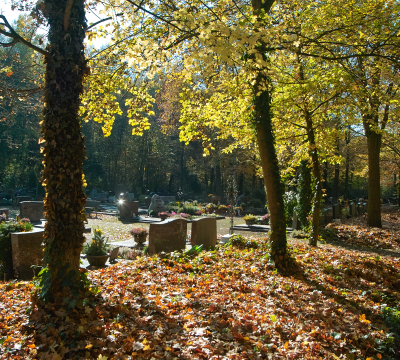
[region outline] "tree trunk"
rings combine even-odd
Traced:
[[[339,168],[339,164],[335,164],[334,167],[334,178],[332,196],[333,204],[335,204],[338,202],[339,188],[339,174],[340,176]],[[340,148],[339,147],[339,141],[338,139],[337,146],[337,155],[339,155]]]
[[[349,196],[349,179],[350,159],[350,155],[349,144],[351,139],[350,136],[350,128],[349,126],[345,136],[346,146],[346,156],[345,175],[345,183],[344,196],[345,200],[348,200]]]
[[[268,80],[261,72],[257,76],[254,88],[255,98],[255,118],[258,144],[267,195],[268,208],[270,216],[271,236],[270,240],[271,244],[271,255],[275,262],[278,269],[284,263],[283,259],[286,253],[286,248],[287,244],[286,237],[286,220],[283,196],[284,188],[280,177],[278,161],[275,149],[275,140],[273,132],[271,111],[270,104],[270,95],[268,90],[260,90],[261,84],[265,84]]]
[[[322,193],[322,187],[321,174],[318,153],[316,146],[315,139],[315,135],[311,117],[307,112],[305,118],[306,119],[307,133],[308,140],[309,144],[309,153],[311,158],[312,164],[312,169],[315,185],[313,201],[312,213],[311,236],[309,241],[309,245],[316,246],[319,236],[319,230],[320,216]]]
[[[381,215],[380,188],[380,164],[381,134],[378,134],[370,129],[366,131],[367,136],[368,154],[369,177],[368,180],[368,214],[367,218],[368,226],[382,228]]]
[[[83,235],[85,217],[84,208],[86,197],[83,191],[83,174],[82,165],[85,153],[84,141],[81,131],[80,119],[78,113],[80,102],[79,97],[83,90],[83,78],[87,71],[83,42],[85,35],[85,13],[83,0],[45,0],[42,9],[49,22],[48,48],[51,55],[45,59],[46,67],[46,82],[44,94],[44,116],[42,125],[44,162],[44,182],[46,190],[45,205],[45,216],[47,223],[45,227],[44,240],[45,247],[44,264],[48,269],[43,276],[40,298],[45,301],[69,301],[64,296],[72,291],[71,296],[77,297],[79,289],[84,288],[84,283],[80,279],[79,269],[80,265],[80,253],[85,239]]]
[[[267,200],[269,208],[271,233],[270,239],[271,245],[271,256],[275,263],[278,269],[285,271],[287,266],[286,257],[287,246],[286,233],[286,222],[284,202],[283,197],[284,191],[284,187],[280,177],[278,161],[275,149],[275,139],[272,126],[271,99],[270,95],[271,89],[270,79],[267,74],[267,67],[265,64],[265,68],[256,68],[257,73],[253,89],[254,95],[255,121],[258,144],[267,195]],[[275,0],[252,0],[253,13],[257,16],[257,22],[255,26],[256,32],[263,27],[263,12],[268,14]],[[256,48],[259,56],[268,63],[266,44],[261,42]]]

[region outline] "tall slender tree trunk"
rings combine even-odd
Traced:
[[[348,127],[348,128],[345,135],[346,149],[346,156],[345,175],[345,183],[344,196],[345,200],[348,200],[349,196],[349,179],[350,159],[350,153],[349,144],[351,139],[350,134],[350,127]]]
[[[372,131],[369,127],[366,129],[368,152],[368,165],[369,169],[368,174],[369,174],[368,181],[368,214],[367,218],[368,226],[382,228],[381,215],[380,188],[380,160],[381,138],[382,136],[374,131]]]
[[[312,209],[311,238],[310,236],[309,244],[316,247],[319,236],[320,213],[321,209],[322,189],[321,173],[318,153],[315,140],[315,135],[311,117],[307,112],[305,117],[307,130],[307,134],[309,145],[309,153],[311,158],[312,164],[312,171],[314,179],[315,185]]]
[[[280,176],[278,162],[275,149],[275,140],[272,125],[272,120],[270,104],[270,96],[269,91],[264,90],[259,91],[262,84],[269,80],[260,72],[256,79],[254,92],[259,95],[255,97],[255,118],[257,134],[257,139],[267,195],[267,199],[270,217],[271,235],[271,253],[278,268],[283,264],[283,257],[285,256],[287,243],[286,238],[286,221],[284,203],[283,197],[284,189]]]
[[[45,249],[44,262],[47,269],[42,279],[42,289],[40,294],[41,300],[61,302],[65,300],[66,293],[77,297],[77,291],[84,286],[79,274],[80,254],[84,240],[83,231],[86,218],[84,211],[86,197],[83,191],[83,172],[82,167],[85,151],[80,121],[78,114],[80,103],[79,97],[83,90],[83,78],[87,71],[83,42],[85,35],[85,17],[84,2],[80,0],[44,0],[42,7],[43,14],[47,17],[50,28],[48,39],[48,50],[51,55],[45,59],[46,69],[46,82],[44,94],[44,116],[42,124],[42,131],[44,143],[44,182],[46,190],[45,205],[45,216],[47,220],[44,236]]]
[[[271,245],[271,255],[278,269],[285,270],[286,264],[285,258],[287,249],[285,208],[283,199],[284,187],[281,181],[277,156],[275,149],[275,140],[272,123],[271,98],[271,85],[270,80],[267,74],[267,67],[258,69],[253,89],[254,94],[255,122],[258,144],[267,195],[267,200],[269,208],[271,233],[270,239]],[[252,0],[253,13],[258,17],[258,21],[256,25],[256,31],[263,27],[262,22],[262,11],[268,14],[275,0]],[[261,43],[256,49],[260,57],[268,63],[266,45]]]
[[[335,204],[338,202],[339,188],[339,174],[340,176],[339,164],[335,164],[334,167],[334,174],[333,189],[332,194],[333,204]],[[339,147],[339,138],[337,141],[337,155],[339,155],[340,148]]]

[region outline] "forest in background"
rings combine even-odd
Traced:
[[[235,174],[240,193],[259,193],[264,187],[260,171],[260,160],[252,142],[248,148],[237,148],[229,152],[220,152],[235,141],[228,139],[219,140],[214,150],[204,157],[202,141],[193,141],[186,145],[179,139],[180,115],[181,105],[179,95],[183,84],[166,79],[161,79],[159,87],[150,89],[155,99],[154,115],[147,116],[151,125],[141,136],[133,136],[125,114],[117,114],[110,136],[104,137],[101,124],[91,121],[82,123],[87,152],[84,170],[88,192],[95,189],[113,193],[118,187],[139,194],[148,190],[172,195],[180,191],[196,195],[207,194],[223,195],[228,175]],[[34,51],[19,44],[10,49],[0,48],[1,63],[0,74],[0,151],[1,155],[0,170],[0,184],[2,192],[19,188],[35,189],[38,195],[45,195],[41,183],[42,157],[39,145],[41,113],[43,109],[42,94],[43,81],[41,74],[44,65],[35,59]],[[335,144],[341,163],[331,164],[328,158],[322,165],[326,202],[330,198],[354,199],[368,196],[368,169],[366,141],[359,124],[345,126],[344,119],[343,130],[337,133]],[[396,201],[399,193],[400,161],[398,138],[398,123],[393,123],[384,140],[382,154],[382,199]],[[277,142],[283,148],[279,164],[285,181],[287,194],[296,189],[300,166],[293,167],[291,160],[297,144],[286,144],[284,135],[280,139],[278,133]],[[24,31],[25,18],[20,18],[16,25],[18,31]],[[345,114],[346,107],[344,103],[341,114],[344,118],[357,115],[351,112]],[[120,96],[119,102],[123,110],[124,97]],[[41,41],[37,35],[32,40]]]

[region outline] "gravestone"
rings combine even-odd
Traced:
[[[132,219],[134,215],[136,216],[138,215],[139,203],[138,201],[134,201],[124,200],[123,203],[118,205],[118,206],[120,213],[119,215],[120,219]]]
[[[148,213],[149,215],[151,211],[153,211],[157,214],[160,212],[166,211],[166,207],[163,201],[159,195],[155,194],[152,198],[151,203],[148,209]]]
[[[359,215],[363,215],[364,213],[364,208],[362,204],[360,203],[358,203],[357,208],[358,213]]]
[[[87,200],[85,206],[86,207],[94,208],[96,209],[100,208],[101,204],[101,202],[96,200]]]
[[[353,217],[357,216],[356,204],[353,201],[350,205],[350,215]]]
[[[30,219],[31,222],[39,222],[44,216],[44,203],[41,201],[24,201],[20,203],[20,218],[26,218]]]
[[[299,230],[301,229],[301,225],[299,220],[298,219],[296,212],[293,212],[292,226],[293,230]]]
[[[191,243],[192,246],[199,245],[203,245],[203,247],[207,249],[216,246],[217,236],[217,227],[216,218],[208,217],[192,220]]]
[[[0,209],[0,215],[3,215],[4,214],[7,220],[9,216],[9,209]]]
[[[31,265],[42,265],[43,252],[43,248],[42,246],[44,230],[35,228],[30,232],[26,232],[12,233],[11,236],[12,254],[14,277],[23,280],[31,280],[34,274]]]
[[[149,241],[148,250],[150,255],[162,252],[171,252],[175,251],[184,250],[186,246],[187,228],[187,221],[184,219],[168,219],[158,223],[154,223],[150,224],[149,233]]]
[[[334,204],[333,207],[333,219],[341,218],[340,217],[340,205],[338,204]]]

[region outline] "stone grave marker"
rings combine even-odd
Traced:
[[[192,220],[191,243],[192,246],[198,245],[202,245],[206,249],[216,246],[217,236],[217,225],[216,218],[210,217],[206,217]]]
[[[166,207],[162,199],[159,195],[155,194],[152,198],[151,203],[148,209],[148,214],[150,214],[150,211],[154,211],[157,215],[160,212],[166,211]]]
[[[100,208],[101,204],[101,202],[96,200],[87,200],[85,206],[86,207],[94,208],[96,209]]]
[[[154,223],[150,224],[149,233],[149,242],[148,249],[150,256],[161,252],[171,252],[180,250],[184,250],[186,246],[187,228],[187,221],[184,219],[168,219],[158,223]]]
[[[31,265],[42,265],[43,252],[43,248],[42,246],[44,230],[35,228],[30,232],[11,233],[12,256],[14,275],[17,278],[23,280],[31,280],[34,274]]]
[[[298,219],[296,212],[293,212],[292,226],[293,230],[300,230],[301,228],[300,221]]]
[[[333,219],[341,218],[340,217],[340,205],[338,204],[334,204],[333,207]]]
[[[353,201],[350,205],[350,215],[353,217],[357,216],[357,212],[356,205]]]
[[[139,203],[138,201],[134,201],[124,200],[124,202],[117,207],[119,207],[120,215],[119,214],[120,219],[132,219],[134,215],[138,215]]]
[[[31,222],[40,222],[40,221],[44,216],[44,205],[43,201],[22,201],[24,202],[20,202],[20,218],[26,218],[30,219]]]

